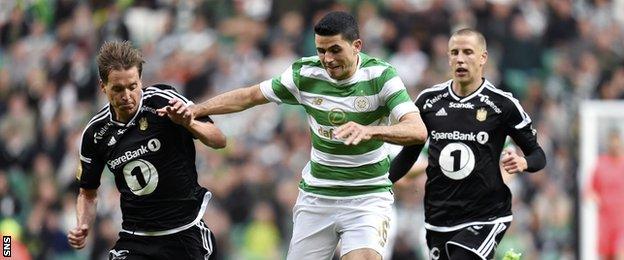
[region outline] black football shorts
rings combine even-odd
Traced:
[[[429,258],[435,260],[449,260],[450,250],[465,250],[474,253],[476,259],[493,259],[496,247],[504,235],[511,222],[503,222],[501,223],[475,225],[471,225],[454,231],[446,232],[440,232],[427,230],[426,238],[429,249]]]
[[[213,234],[202,220],[198,223],[190,228],[173,234],[160,236],[144,236],[134,235],[123,232],[119,233],[120,238],[109,252],[109,260],[128,260],[167,259],[201,259],[212,260],[216,259],[216,242]]]

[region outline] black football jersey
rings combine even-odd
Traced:
[[[536,132],[532,129],[530,117],[525,113],[518,100],[509,93],[498,89],[486,80],[474,93],[464,97],[457,96],[452,89],[452,80],[424,90],[417,98],[415,103],[427,128],[429,136],[429,152],[425,193],[425,219],[427,229],[444,232],[458,229],[470,223],[500,221],[511,221],[511,193],[508,187],[504,184],[499,166],[501,153],[507,136],[510,136],[523,151],[532,150],[537,147]]]
[[[193,135],[182,126],[174,123],[166,116],[157,116],[156,109],[167,106],[169,100],[177,98],[189,104],[188,100],[176,92],[173,87],[165,85],[156,85],[144,89],[138,111],[128,123],[116,122],[113,108],[107,105],[92,118],[83,132],[80,153],[81,169],[78,176],[81,188],[94,189],[99,188],[101,175],[105,166],[113,173],[116,186],[121,193],[122,231],[137,232],[165,231],[179,228],[199,220],[202,216],[211,194],[198,184],[195,163],[196,154]]]

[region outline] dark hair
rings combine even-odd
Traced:
[[[132,46],[131,42],[127,41],[117,42],[119,41],[114,41],[110,42],[105,42],[100,49],[96,59],[100,78],[102,82],[107,83],[109,73],[113,70],[127,70],[135,66],[137,67],[139,75],[141,78],[142,70],[142,64],[145,62],[141,53],[138,49]]]
[[[327,13],[314,27],[314,31],[317,35],[326,36],[333,36],[341,34],[343,38],[349,41],[353,41],[359,39],[359,31],[357,23],[355,18],[350,14],[345,12],[337,11]]]

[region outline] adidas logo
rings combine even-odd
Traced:
[[[110,141],[108,142],[108,146],[111,146],[115,144],[116,143],[116,139],[113,137],[115,136],[111,137]]]
[[[436,112],[435,116],[447,116],[447,113],[444,108],[442,108]]]

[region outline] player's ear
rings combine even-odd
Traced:
[[[358,54],[361,51],[362,47],[363,44],[361,39],[355,39],[357,40],[353,41],[353,44],[352,44],[354,48],[354,54]]]
[[[488,53],[485,49],[481,55],[481,62],[480,62],[482,66],[486,66],[485,65],[487,62],[488,57]]]
[[[101,79],[99,82],[100,89],[103,93],[107,93],[105,91],[105,85],[103,81]]]

